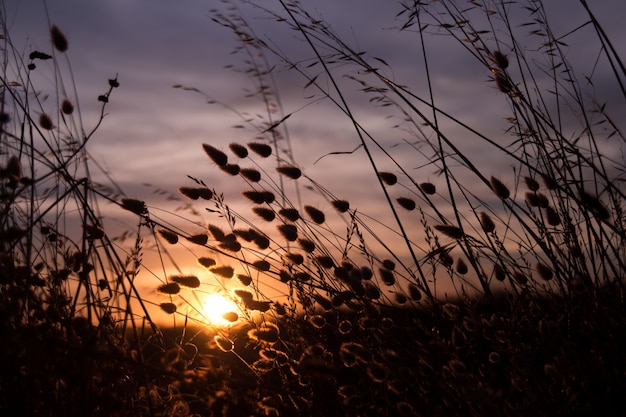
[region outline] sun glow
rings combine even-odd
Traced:
[[[213,325],[223,326],[234,323],[232,319],[236,317],[233,313],[237,314],[238,307],[234,302],[223,295],[218,293],[214,293],[206,296],[204,299],[202,310],[207,321]],[[229,320],[223,316],[226,315],[230,315]]]

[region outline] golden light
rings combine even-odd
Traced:
[[[228,325],[233,323],[222,316],[228,313],[235,313],[238,311],[238,307],[234,302],[223,295],[218,293],[214,293],[206,296],[203,302],[202,310],[206,320],[212,325],[224,326]]]

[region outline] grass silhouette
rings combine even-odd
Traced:
[[[265,114],[258,118],[240,117],[251,136],[224,149],[205,142],[197,147],[241,194],[237,205],[192,172],[177,191],[186,201],[170,216],[127,196],[112,182],[108,187],[93,183],[88,145],[119,82],[113,77],[100,95],[101,115],[89,132],[83,123],[66,53],[71,47],[61,29],[51,24],[51,49],[22,58],[5,36],[3,51],[20,78],[13,81],[6,65],[3,73],[1,218],[0,231],[3,376],[0,385],[0,409],[6,415],[337,415],[623,415],[625,379],[623,160],[607,151],[624,143],[618,121],[593,95],[593,76],[581,83],[564,50],[566,39],[553,33],[541,1],[470,2],[461,8],[454,2],[400,2],[400,30],[420,43],[427,87],[424,96],[394,79],[388,62],[352,48],[302,5],[278,0],[276,10],[253,5],[298,35],[311,52],[310,60],[293,60],[249,26],[236,6],[227,13],[213,10],[213,20],[234,32],[245,58],[243,71],[252,76]],[[388,217],[376,219],[314,179],[293,157],[294,144],[287,129],[292,113],[282,111],[275,61],[302,77],[303,86],[352,124],[363,152],[377,181],[367,189],[387,209]],[[433,90],[429,38],[442,34],[459,43],[490,74],[486,88],[497,89],[509,112],[506,142],[485,134],[441,108]],[[357,85],[366,101],[401,118],[396,128],[412,135],[406,143],[424,165],[417,169],[404,165],[353,111],[349,85]],[[587,3],[579,1],[589,21],[571,33],[592,28],[599,42],[598,64],[606,64],[623,99],[626,70]],[[513,167],[510,172],[490,172],[448,133],[459,129]],[[99,206],[111,203],[136,220],[137,227],[120,237],[109,236]],[[139,293],[135,283],[148,249],[158,254],[156,297]],[[216,326],[203,309],[203,297],[216,288],[237,306],[223,315],[228,324]],[[55,103],[39,101],[30,73],[52,70],[57,96]],[[206,275],[183,274],[173,250],[180,248],[194,256]],[[172,317],[172,326],[160,326],[151,318],[157,313]],[[205,94],[195,87],[176,85],[178,89]],[[330,149],[325,156],[346,153]]]

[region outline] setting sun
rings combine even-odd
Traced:
[[[234,302],[223,295],[218,293],[214,293],[206,296],[203,303],[202,310],[206,319],[213,325],[218,325],[222,326],[230,324],[236,321],[236,316],[238,308]],[[223,317],[227,314],[227,318]]]

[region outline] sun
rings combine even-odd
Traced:
[[[238,307],[234,302],[223,295],[218,293],[213,293],[206,296],[203,301],[202,311],[207,321],[212,325],[225,326],[233,323],[234,322],[223,317],[225,313],[235,313],[238,311]],[[236,317],[233,314],[230,318]]]

